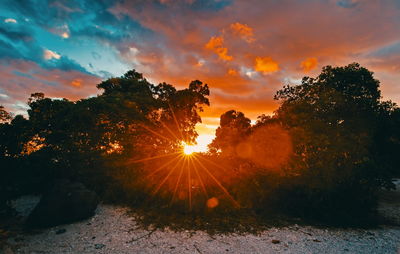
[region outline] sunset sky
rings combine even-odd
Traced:
[[[400,0],[236,0],[176,0],[96,1],[74,0],[57,1],[33,0],[1,0],[0,8],[0,104],[16,114],[27,110],[26,101],[32,92],[43,92],[47,96],[75,100],[99,94],[95,86],[102,79],[121,75],[130,69],[135,69],[155,84],[164,81],[181,88],[186,87],[191,80],[198,79],[208,84],[211,90],[210,105],[202,115],[203,123],[197,128],[202,135],[212,135],[219,122],[219,116],[227,110],[234,109],[241,111],[254,121],[258,115],[271,113],[278,107],[273,98],[274,93],[285,84],[297,84],[304,75],[316,76],[324,65],[345,65],[355,61],[375,72],[375,77],[380,80],[383,97],[400,103]]]

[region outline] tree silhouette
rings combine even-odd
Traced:
[[[253,203],[255,209],[263,211],[274,208],[290,214],[337,223],[363,223],[370,220],[376,206],[376,193],[382,187],[393,188],[391,180],[394,175],[399,175],[398,165],[400,152],[399,132],[400,114],[397,105],[389,101],[381,101],[379,82],[373,77],[373,73],[358,64],[354,63],[343,67],[326,66],[316,78],[304,77],[300,85],[287,85],[277,92],[275,97],[281,104],[272,116],[261,115],[253,127],[243,113],[232,110],[222,114],[215,138],[210,146],[213,152],[219,151],[222,158],[227,155],[235,158],[239,157],[243,160],[231,160],[230,168],[234,172],[246,171],[251,180],[242,180],[238,185],[237,194],[243,200],[258,200]],[[286,161],[287,155],[286,150],[290,152],[290,158]],[[281,156],[284,160],[277,161]]]
[[[357,171],[353,168],[374,167],[379,167],[371,151],[375,135],[380,130],[379,112],[381,108],[379,83],[368,70],[355,63],[347,66],[334,68],[330,66],[324,67],[321,74],[316,78],[304,77],[300,86],[287,86],[277,92],[276,99],[280,99],[282,103],[275,116],[286,126],[293,130],[292,131],[296,145],[296,156],[298,160],[295,167],[303,167],[312,168],[316,171],[331,172],[326,178],[320,178],[320,184],[324,185],[337,182],[341,177],[347,177]],[[381,171],[377,168],[372,171],[377,174]]]
[[[138,72],[131,70],[120,77],[107,79],[96,86],[104,92],[97,96],[72,102],[66,99],[47,99],[43,93],[33,93],[28,101],[28,120],[18,115],[8,124],[4,124],[0,126],[2,141],[0,145],[2,156],[7,162],[4,168],[4,172],[10,172],[16,167],[16,163],[21,166],[21,172],[9,182],[8,186],[21,181],[18,177],[29,172],[36,172],[36,178],[43,183],[58,178],[78,179],[100,192],[104,192],[111,185],[123,187],[121,183],[116,183],[120,175],[125,174],[126,180],[136,176],[140,170],[134,165],[127,163],[131,160],[171,153],[179,147],[182,141],[193,142],[197,136],[195,125],[202,120],[197,112],[202,110],[203,105],[209,105],[208,97],[209,91],[208,86],[197,80],[190,83],[187,89],[177,90],[171,85],[164,83],[154,85],[150,83]],[[4,111],[4,121],[8,116]],[[27,177],[28,181],[34,179]],[[11,163],[10,158],[14,158]]]
[[[373,208],[376,200],[374,196],[377,189],[382,186],[391,187],[391,175],[388,170],[388,163],[383,161],[378,152],[387,146],[381,142],[390,138],[382,138],[382,133],[388,133],[389,127],[385,127],[383,119],[387,119],[391,116],[395,106],[389,103],[380,101],[379,81],[373,78],[373,73],[355,63],[343,67],[325,66],[317,78],[304,77],[300,85],[292,86],[286,86],[276,94],[275,98],[281,100],[281,104],[274,117],[284,126],[290,130],[294,145],[294,154],[287,170],[301,175],[296,192],[302,192],[303,197],[298,199],[302,206],[314,199],[313,204],[304,208],[308,214],[314,214],[312,209],[328,216],[335,208],[336,215],[341,213],[354,215]],[[385,157],[389,161],[393,161],[394,157],[390,158]]]
[[[221,115],[220,120],[220,125],[216,131],[216,136],[212,142],[209,146],[211,150],[215,152],[220,151],[223,155],[230,156],[236,156],[236,147],[241,141],[245,140],[250,133],[251,129],[251,122],[243,113],[234,110],[230,110]]]
[[[187,194],[191,203],[192,194],[197,193],[196,200],[207,201],[210,193],[222,193],[230,202],[220,200],[222,209],[236,209],[238,202],[245,207],[261,213],[275,209],[291,214],[315,219],[352,221],[355,217],[360,221],[372,214],[376,205],[376,193],[381,187],[392,188],[391,177],[400,175],[398,166],[400,162],[400,110],[394,102],[381,100],[378,80],[374,79],[373,73],[355,63],[343,67],[325,66],[316,78],[305,77],[300,85],[284,86],[274,97],[282,103],[272,116],[261,115],[254,126],[242,112],[231,110],[222,114],[215,138],[209,146],[211,153],[199,155],[197,159],[182,158],[181,143],[193,143],[197,136],[195,125],[202,121],[199,114],[209,103],[209,86],[197,80],[191,82],[187,88],[179,90],[167,83],[152,84],[134,69],[119,77],[107,79],[96,86],[102,91],[99,95],[76,101],[48,98],[42,93],[34,93],[28,100],[28,119],[20,115],[13,117],[0,106],[0,164],[0,203],[22,194],[40,191],[60,177],[82,182],[109,201],[127,202],[131,205],[145,203],[150,194],[144,190],[154,187],[152,199],[157,192],[157,198],[170,197],[173,190],[173,199],[185,196],[183,187],[187,187]],[[166,157],[177,153],[181,156],[174,159],[152,160]],[[207,181],[212,184],[207,191],[204,185]],[[180,173],[173,171],[180,165]],[[182,175],[184,186],[179,185]],[[163,184],[170,186],[161,190]],[[159,176],[152,172],[163,172]]]
[[[12,118],[11,114],[4,109],[4,106],[0,105],[0,124],[5,123],[11,120]]]

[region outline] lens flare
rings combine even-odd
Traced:
[[[211,197],[213,198],[208,199],[206,204],[208,208],[214,208],[218,206],[219,202],[219,200],[215,197]]]
[[[287,131],[280,126],[275,124],[270,125],[261,126],[252,133],[249,138],[236,146],[236,153],[239,157],[250,160],[259,166],[272,170],[279,170],[281,166],[288,162],[293,150],[291,137]]]

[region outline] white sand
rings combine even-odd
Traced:
[[[15,236],[7,240],[7,246],[3,249],[4,253],[147,253],[400,253],[400,226],[383,226],[378,229],[322,229],[309,226],[293,226],[281,228],[272,228],[263,232],[259,235],[225,235],[211,236],[204,232],[199,231],[187,232],[174,232],[167,230],[146,231],[138,228],[133,218],[127,215],[125,208],[106,205],[99,205],[95,216],[87,220],[73,224],[60,226],[45,230],[37,234]],[[394,203],[390,199],[385,203],[392,215],[399,214],[399,202]],[[60,229],[66,229],[65,233],[55,234]],[[21,212],[26,212],[27,208],[22,207]],[[277,239],[279,243],[272,242]],[[400,190],[395,191],[400,194]]]
[[[211,236],[203,232],[195,232],[147,231],[135,228],[135,223],[131,217],[125,215],[125,209],[111,206],[100,205],[96,214],[93,218],[79,223],[55,227],[35,235],[26,235],[9,239],[10,248],[16,253],[347,253],[398,253],[400,249],[400,227],[384,227],[380,229],[368,230],[344,230],[320,229],[309,227],[292,226],[283,228],[272,228],[259,235],[231,235]],[[57,235],[56,231],[62,228],[66,229],[65,233]],[[279,239],[280,243],[275,244],[271,241]]]

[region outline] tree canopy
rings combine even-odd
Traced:
[[[343,67],[325,66],[317,77],[304,77],[299,85],[286,85],[276,93],[275,98],[281,104],[273,115],[261,115],[255,124],[240,111],[230,110],[221,115],[215,138],[209,146],[210,152],[193,159],[183,158],[182,143],[192,144],[197,136],[195,125],[202,121],[199,114],[209,103],[209,86],[197,80],[191,82],[186,89],[178,90],[168,83],[152,84],[134,69],[120,77],[110,78],[98,84],[99,95],[75,101],[48,98],[42,93],[34,93],[28,100],[28,118],[18,115],[13,117],[0,106],[0,160],[1,166],[0,201],[8,200],[21,194],[36,191],[58,178],[66,178],[83,182],[107,200],[143,204],[157,196],[163,209],[174,201],[181,205],[187,198],[190,210],[195,199],[201,212],[211,196],[222,198],[217,203],[223,209],[251,208],[258,213],[268,214],[273,209],[292,215],[327,220],[343,219],[348,220],[367,218],[376,208],[376,193],[383,187],[392,188],[392,176],[399,176],[400,152],[400,109],[394,102],[381,100],[379,81],[374,78],[373,73],[358,64],[354,63]],[[153,158],[165,158],[158,161]],[[180,171],[174,171],[180,166]]]
[[[190,83],[187,89],[178,90],[172,85],[164,83],[157,85],[151,84],[138,72],[131,70],[120,77],[107,79],[96,86],[103,92],[96,96],[76,101],[48,98],[42,93],[33,93],[28,101],[28,120],[18,114],[10,123],[1,124],[0,129],[3,138],[0,147],[0,158],[2,165],[2,174],[14,177],[10,172],[14,171],[21,175],[30,172],[37,172],[38,181],[44,181],[50,177],[59,177],[78,178],[90,185],[95,185],[101,189],[101,183],[106,185],[113,184],[111,176],[116,176],[128,167],[137,167],[127,163],[135,159],[166,154],[176,151],[183,141],[190,143],[194,141],[197,135],[195,125],[201,121],[199,114],[203,107],[209,105],[208,97],[209,93],[208,85],[196,80]],[[12,118],[1,108],[2,123]],[[39,161],[44,162],[40,165],[34,164]],[[17,178],[15,184],[22,184]]]
[[[400,153],[399,130],[399,109],[395,103],[381,100],[380,82],[373,77],[373,73],[356,63],[341,67],[325,66],[317,77],[304,77],[300,85],[286,85],[276,93],[275,99],[280,101],[280,106],[272,116],[261,115],[255,125],[250,126],[250,121],[243,113],[232,110],[223,114],[215,138],[210,146],[223,155],[242,157],[237,151],[252,151],[253,155],[247,157],[250,162],[256,164],[252,167],[266,167],[262,172],[279,173],[278,180],[271,176],[264,182],[263,196],[258,199],[264,204],[262,208],[277,206],[286,211],[297,215],[308,216],[330,220],[334,218],[350,218],[367,214],[376,206],[376,192],[382,187],[393,188],[392,177],[399,174],[398,166]],[[286,163],[271,163],[270,157],[279,157],[276,152],[289,149],[281,143],[288,143],[285,132],[289,133],[292,148],[290,158]],[[253,181],[260,183],[261,179],[258,175]],[[247,139],[246,143],[248,147],[239,144]],[[261,172],[250,167],[248,171]],[[250,189],[251,185],[244,188]]]

